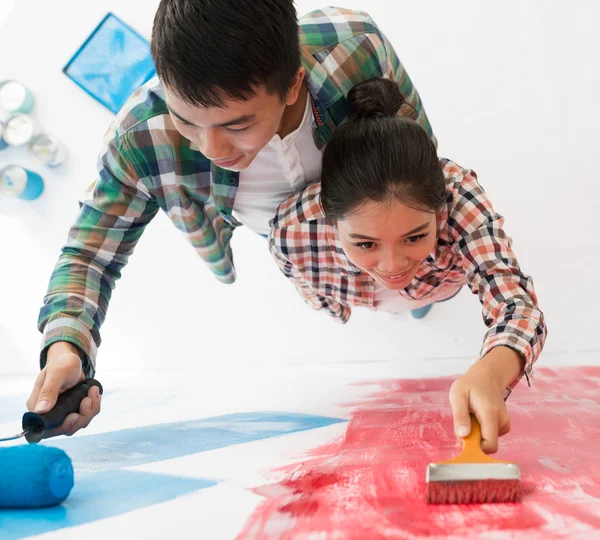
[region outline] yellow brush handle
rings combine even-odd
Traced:
[[[474,414],[471,414],[471,431],[469,435],[463,439],[463,447],[462,451],[457,457],[444,461],[438,463],[443,464],[483,463],[510,463],[505,461],[495,459],[488,456],[481,448],[481,442],[482,438],[480,425]]]

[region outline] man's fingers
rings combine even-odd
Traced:
[[[481,447],[484,452],[489,453],[496,452],[498,447],[498,411],[493,409],[487,409],[483,411],[476,411],[476,415],[479,421],[481,427],[482,439]]]
[[[450,401],[453,413],[454,427],[455,436],[464,438],[471,432],[471,423],[469,411],[469,396],[468,391],[464,390],[455,382],[452,386],[450,392]]]
[[[41,389],[38,394],[37,403],[34,409],[36,413],[43,414],[48,412],[55,406],[59,393],[63,390],[62,388],[64,380],[60,371],[47,370],[46,373],[45,379]]]
[[[62,425],[56,428],[49,430],[45,433],[44,438],[50,438],[62,435],[71,435],[77,430],[72,431],[75,425],[79,420],[80,416],[78,413],[70,413],[65,419]]]
[[[86,428],[92,420],[100,411],[101,405],[101,396],[97,387],[92,387],[89,391],[87,396],[81,402],[79,412],[68,415],[63,423],[60,427],[50,430],[46,433],[45,438],[49,438],[61,435],[71,436],[81,429]]]
[[[40,391],[42,388],[45,381],[46,376],[46,372],[44,369],[38,376],[35,381],[33,389],[26,403],[28,411],[33,412],[37,404]]]

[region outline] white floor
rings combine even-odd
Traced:
[[[369,386],[352,386],[354,382],[365,381],[365,369],[350,368],[317,370],[301,368],[260,372],[253,370],[194,373],[169,372],[103,375],[101,382],[105,388],[102,411],[89,428],[71,439],[61,438],[47,443],[62,446],[73,459],[76,472],[76,485],[70,497],[65,503],[66,515],[49,519],[44,511],[28,514],[34,523],[26,521],[21,517],[14,523],[7,514],[0,511],[0,538],[18,538],[48,530],[44,538],[105,538],[119,531],[119,538],[164,538],[174,534],[179,538],[234,538],[261,499],[249,489],[263,485],[269,479],[269,471],[296,459],[305,452],[344,432],[345,422],[196,453],[184,446],[192,443],[184,437],[181,457],[163,460],[159,454],[146,458],[146,464],[123,468],[127,463],[102,450],[102,442],[93,439],[93,435],[140,427],[218,417],[229,414],[255,412],[263,421],[273,415],[266,411],[301,414],[310,419],[317,415],[344,421],[350,413],[344,404],[369,394]],[[30,381],[15,377],[3,379],[0,385],[1,433],[18,432],[23,400]],[[174,491],[182,496],[155,505],[150,499],[134,510],[128,505],[131,498],[143,498],[152,487],[143,478],[111,476],[116,470],[123,475],[128,470],[176,477]],[[216,418],[211,425],[253,436],[257,428],[283,432],[295,427],[281,422],[259,424],[237,420],[229,423]],[[186,485],[181,476],[218,482],[215,486],[202,489],[202,483]],[[169,477],[157,477],[156,481],[165,484],[154,496],[160,501],[162,491],[169,490]],[[104,510],[98,505],[110,505],[115,515],[102,519]],[[125,493],[106,493],[109,485],[125,488]],[[195,445],[200,449],[211,444],[195,439]],[[89,486],[95,475],[98,479],[95,485]],[[72,528],[69,523],[86,523]],[[6,420],[9,410],[15,418]]]
[[[251,490],[284,478],[276,469],[287,464],[300,463],[310,451],[343,434],[353,410],[380,386],[374,382],[392,378],[427,375],[415,363],[403,366],[381,364],[267,369],[212,370],[189,372],[174,371],[126,373],[105,373],[100,377],[105,389],[102,412],[87,429],[71,438],[58,438],[43,443],[62,447],[73,460],[76,473],[75,487],[65,503],[56,509],[20,512],[0,510],[0,538],[8,540],[29,537],[67,539],[119,537],[157,539],[165,537],[227,539],[236,538],[263,499]],[[3,377],[0,383],[0,434],[10,434],[18,431],[20,417],[30,384],[30,378]],[[524,387],[515,391],[525,396],[528,390]]]

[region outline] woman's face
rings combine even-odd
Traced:
[[[436,215],[433,211],[428,212],[407,206],[395,198],[380,202],[368,201],[356,210],[337,222],[338,235],[344,251],[353,264],[370,275],[380,284],[388,289],[397,290],[407,287],[413,279],[420,264],[434,248],[436,241]]]

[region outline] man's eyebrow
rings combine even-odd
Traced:
[[[215,126],[217,127],[229,127],[229,126],[245,124],[255,120],[257,118],[253,113],[248,115],[244,115],[236,118],[227,122],[222,123]]]
[[[171,107],[167,106],[167,107],[171,114],[177,118],[184,123],[197,127],[200,127],[190,122],[184,118],[172,109]]]
[[[256,119],[256,117],[253,113],[249,115],[244,115],[223,123],[215,125],[215,127],[227,127],[235,125],[245,124],[250,122]],[[170,107],[167,109],[177,118],[184,123],[197,127],[201,127],[187,120],[176,112]]]

